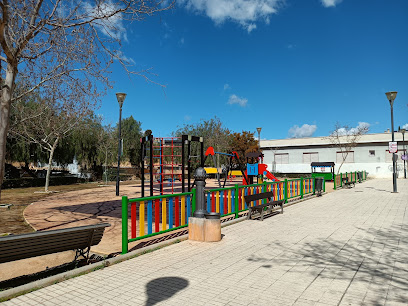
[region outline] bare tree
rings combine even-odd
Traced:
[[[0,8],[2,15],[0,21],[0,143],[0,187],[3,182],[6,142],[9,125],[11,103],[38,90],[42,97],[52,96],[55,92],[78,93],[89,98],[87,100],[91,105],[96,103],[100,97],[112,83],[108,77],[110,65],[116,60],[130,73],[135,73],[149,80],[150,70],[132,71],[129,66],[129,62],[121,51],[121,41],[126,40],[125,22],[137,21],[151,15],[171,8],[175,2],[169,0],[93,0],[89,1],[73,0],[69,1],[55,0],[0,0]],[[62,104],[72,98],[71,94],[60,95],[58,100]],[[23,85],[23,90],[17,94],[15,90],[17,81]]]
[[[349,153],[351,151],[355,148],[358,142],[362,135],[366,134],[369,130],[369,125],[365,123],[360,122],[358,126],[354,128],[350,128],[350,127],[346,125],[342,127],[339,122],[337,122],[334,129],[328,137],[324,137],[331,142],[333,146],[339,150],[341,154],[341,163],[337,171],[338,175],[342,166],[346,160]]]
[[[20,137],[29,143],[33,143],[40,146],[42,150],[48,152],[48,163],[45,186],[45,192],[48,192],[49,183],[53,160],[54,153],[60,141],[69,134],[83,122],[83,118],[93,113],[87,102],[83,100],[74,100],[69,103],[66,101],[62,104],[54,99],[48,100],[37,98],[36,99],[20,100],[13,104],[13,121],[9,132],[14,136]]]
[[[117,144],[117,140],[115,136],[114,129],[109,125],[102,130],[100,132],[97,136],[98,140],[98,150],[102,153],[104,160],[104,170],[105,184],[108,184],[108,166],[113,164],[117,155]]]

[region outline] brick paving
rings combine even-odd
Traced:
[[[223,228],[224,237],[220,243],[202,243],[185,241],[121,263],[35,291],[8,301],[4,305],[202,305],[408,305],[408,180],[398,179],[399,194],[392,194],[392,181],[379,179],[364,182],[351,189],[344,189],[285,208],[284,214],[267,218],[263,221],[246,221]]]

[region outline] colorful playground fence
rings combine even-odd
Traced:
[[[367,172],[365,171],[355,171],[353,172],[349,172],[336,174],[334,178],[334,190],[335,190],[339,187],[343,187],[343,178],[348,178],[348,181],[356,183],[358,179],[358,177],[357,173],[360,172],[361,174],[361,180],[363,180],[363,181],[367,179]]]
[[[188,219],[192,214],[195,207],[195,188],[190,192],[182,193],[131,199],[126,196],[122,197],[122,249],[127,251],[128,243],[167,232],[176,230],[188,226]],[[130,239],[128,229],[129,209],[130,207]]]
[[[126,196],[122,197],[122,254],[128,253],[128,243],[183,228],[188,226],[188,218],[192,216],[195,210],[196,202],[196,190],[194,189],[190,192],[155,196],[149,197],[130,199]],[[294,179],[275,182],[264,182],[263,184],[243,185],[236,185],[232,187],[225,188],[213,189],[206,191],[206,202],[208,212],[215,212],[220,213],[221,217],[230,216],[234,218],[238,218],[240,213],[249,210],[243,196],[263,193],[261,192],[273,191],[273,200],[285,200],[285,202],[293,198],[303,198],[303,195],[314,194],[314,179],[310,177],[306,178]],[[262,199],[256,203],[252,202],[251,206],[261,204]],[[130,222],[130,238],[129,235],[129,220]]]

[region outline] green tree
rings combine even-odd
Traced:
[[[141,122],[134,119],[133,116],[127,117],[129,118],[122,119],[121,128],[121,134],[123,141],[123,156],[126,160],[130,162],[132,166],[139,166],[140,162],[140,138],[143,137],[141,126]],[[118,139],[118,125],[116,128],[116,139]]]
[[[230,131],[224,125],[219,118],[215,116],[215,117],[208,120],[202,120],[195,124],[186,124],[176,130],[173,134],[174,135],[179,137],[184,134],[187,135],[199,136],[204,138],[204,143],[205,149],[211,146],[218,152],[230,152],[229,139]],[[192,146],[192,155],[198,155],[199,151],[199,144],[193,143]],[[223,163],[225,163],[224,158],[217,155],[217,166]],[[210,165],[215,166],[210,159],[207,158],[206,165]]]
[[[240,133],[235,132],[230,135],[229,139],[230,143],[230,150],[232,151],[236,151],[239,157],[241,164],[244,165],[246,164],[246,160],[245,155],[250,152],[255,152],[259,150],[258,141],[254,138],[254,133],[247,131],[243,131]]]
[[[48,153],[48,164],[45,187],[45,192],[48,192],[51,169],[54,161],[54,154],[58,155],[59,161],[64,163],[72,161],[74,150],[57,150],[57,148],[63,140],[82,124],[85,118],[92,114],[89,103],[82,99],[78,101],[65,101],[61,104],[58,100],[58,96],[50,96],[44,99],[37,94],[30,96],[30,99],[21,99],[16,101],[13,105],[13,123],[10,129],[10,133],[15,137],[17,137],[29,143],[38,145],[41,150]]]

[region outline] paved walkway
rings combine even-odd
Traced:
[[[204,305],[408,305],[408,180],[399,179],[399,194],[392,194],[391,180],[370,180],[351,189],[341,190],[288,207],[283,214],[267,218],[263,221],[245,221],[222,229],[224,236],[220,243],[197,243],[185,241],[127,261],[35,291],[8,301],[6,305]]]

